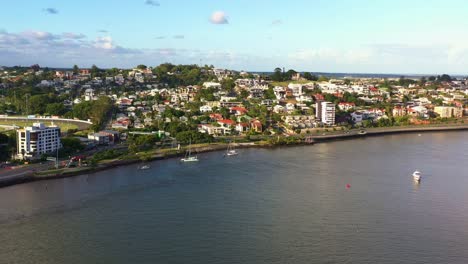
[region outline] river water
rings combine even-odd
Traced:
[[[30,183],[0,189],[0,263],[270,263],[468,263],[468,133],[463,132],[396,135],[334,142],[310,146],[268,149],[242,149],[237,157],[223,158],[220,152],[201,154],[199,163],[181,164],[176,160],[152,161],[150,170],[140,171],[134,165],[71,178]],[[416,168],[422,172],[423,178],[419,185],[414,184],[411,175]]]

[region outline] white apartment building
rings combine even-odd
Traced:
[[[296,84],[290,83],[288,86],[288,88],[292,90],[293,96],[298,97],[302,95],[303,93],[303,86],[300,84]]]
[[[321,121],[323,124],[331,126],[335,124],[335,112],[336,114],[335,104],[330,102],[321,102]]]
[[[39,158],[41,154],[50,153],[54,153],[57,149],[61,148],[60,135],[60,128],[57,126],[52,126],[48,127],[42,123],[35,123],[30,127],[26,127],[17,131],[17,150],[18,148],[17,157],[19,159],[32,159]]]
[[[460,108],[456,107],[441,106],[437,106],[434,108],[434,112],[438,114],[440,118],[450,118],[455,117],[459,118],[463,116],[463,108],[459,107]]]

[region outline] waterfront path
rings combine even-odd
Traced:
[[[450,125],[444,124],[440,125],[420,126],[389,127],[373,128],[361,129],[357,129],[345,131],[341,131],[327,132],[320,135],[310,135],[316,142],[338,139],[343,139],[356,137],[360,137],[380,135],[388,134],[407,133],[423,132],[446,131],[468,130],[468,124],[452,124]]]

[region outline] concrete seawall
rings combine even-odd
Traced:
[[[27,172],[20,173],[13,175],[0,177],[0,187],[4,187],[21,183],[29,182],[33,180],[34,178],[33,179],[34,172],[32,171],[25,171]]]
[[[457,131],[468,130],[468,125],[451,125],[446,126],[435,126],[407,127],[375,128],[367,129],[363,134],[358,131],[354,131],[347,133],[327,135],[317,136],[312,136],[315,143],[324,142],[334,140],[349,139],[361,137],[373,136],[377,136],[390,134],[413,133],[435,132],[440,131]]]

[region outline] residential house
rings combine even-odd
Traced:
[[[254,131],[258,133],[261,133],[263,130],[262,124],[259,120],[255,119],[254,119],[250,121],[250,128],[253,132]]]
[[[202,106],[200,108],[200,112],[203,113],[212,112],[212,107],[207,105]]]
[[[351,102],[341,102],[338,104],[338,108],[343,111],[348,111],[354,108],[355,108],[355,103]]]
[[[203,87],[207,89],[210,88],[220,89],[221,88],[221,84],[220,83],[212,82],[204,82],[203,85]]]
[[[281,105],[275,105],[273,108],[273,112],[276,113],[283,113],[285,111],[285,107],[284,107]]]
[[[404,107],[397,105],[393,108],[392,113],[394,117],[403,116],[407,115],[407,109]]]
[[[222,119],[217,121],[218,124],[224,127],[231,128],[235,126],[235,122],[233,120],[227,119]]]
[[[223,116],[221,114],[217,113],[213,113],[209,115],[211,120],[217,121],[219,120],[223,120]]]
[[[231,113],[236,115],[237,116],[245,115],[247,113],[247,109],[243,107],[235,106],[237,107],[231,107],[230,110]]]
[[[240,133],[248,132],[250,128],[249,123],[237,123],[235,127],[235,130]]]
[[[215,136],[228,135],[231,133],[231,129],[226,127],[220,126],[216,126],[209,124],[202,124],[198,126],[198,131],[202,133],[207,133],[207,134]]]
[[[303,85],[301,84],[296,84],[290,83],[288,86],[288,87],[292,92],[292,96],[297,97],[301,96],[303,93]]]

